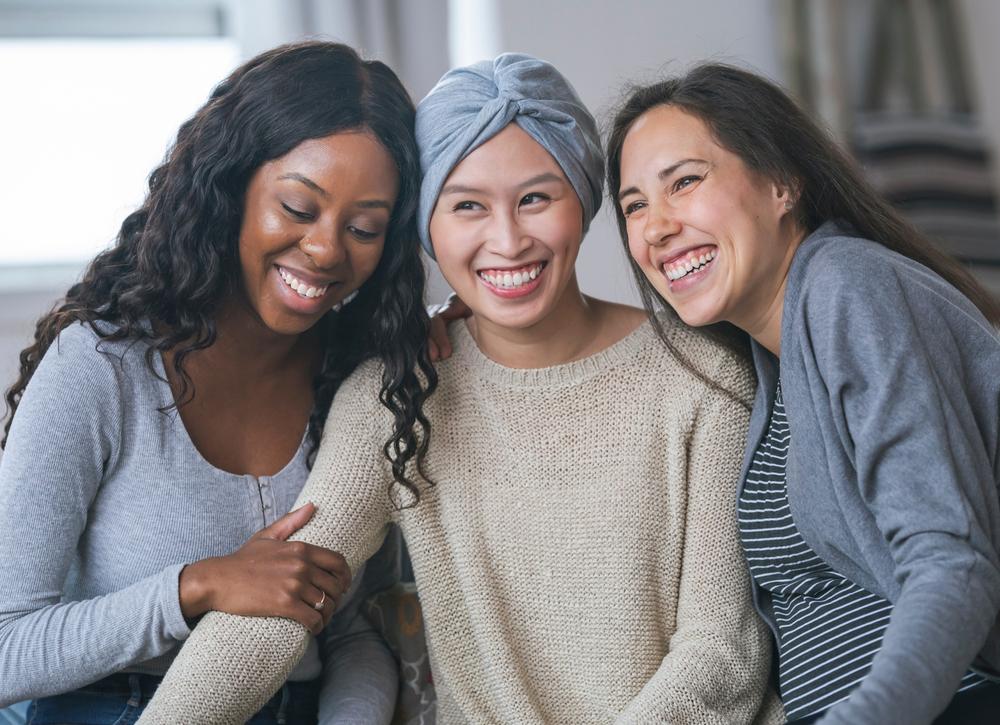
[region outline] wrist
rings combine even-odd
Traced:
[[[206,559],[186,565],[181,571],[179,581],[179,593],[180,605],[183,616],[188,620],[196,619],[208,611],[212,609],[212,595],[211,582],[213,578],[207,575],[205,570],[209,568],[211,559]]]

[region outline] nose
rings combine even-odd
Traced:
[[[346,248],[342,236],[344,232],[333,229],[321,229],[315,226],[302,240],[299,245],[302,252],[310,258],[317,269],[329,270],[334,268],[346,260]]]
[[[659,246],[664,244],[681,230],[681,224],[669,205],[663,202],[650,201],[642,231],[645,242],[652,246]]]
[[[531,236],[525,232],[515,214],[504,213],[495,215],[486,231],[487,235],[484,246],[489,251],[510,259],[515,259],[531,247],[533,243]]]

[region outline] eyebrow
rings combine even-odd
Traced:
[[[709,163],[705,160],[696,158],[685,158],[665,168],[658,172],[657,177],[661,182],[673,174],[677,169],[686,164],[691,163]],[[639,189],[636,186],[632,186],[620,191],[617,197],[619,201],[623,200],[626,196],[639,193]]]
[[[326,191],[312,180],[301,174],[294,172],[289,172],[278,177],[278,180],[284,180],[289,179],[297,181],[301,183],[325,197],[330,195]]]
[[[552,172],[544,172],[528,179],[518,184],[517,188],[521,189],[543,183],[556,182],[560,182],[564,179],[558,175]],[[483,189],[457,184],[450,184],[442,188],[440,195],[455,194],[467,194],[484,193]]]
[[[301,183],[325,197],[329,197],[328,192],[306,176],[295,172],[290,172],[278,177],[280,181],[288,179],[297,181]],[[361,201],[357,203],[356,207],[367,209],[384,209],[391,212],[393,206],[385,200],[374,199]]]

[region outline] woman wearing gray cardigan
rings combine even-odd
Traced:
[[[958,266],[933,249],[876,194],[839,150],[780,89],[758,75],[711,63],[682,76],[633,91],[614,119],[608,146],[609,194],[648,309],[667,307],[692,326],[710,326],[732,341],[749,336],[759,381],[738,503],[740,529],[759,611],[771,625],[778,647],[780,693],[790,721],[847,724],[995,723],[1000,716],[1000,626],[1000,510],[997,493],[1000,467],[1000,307]]]

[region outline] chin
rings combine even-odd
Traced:
[[[718,315],[706,310],[689,307],[690,306],[680,307],[672,306],[675,311],[682,322],[691,327],[703,327],[717,323],[722,320]]]
[[[483,307],[481,311],[477,311],[476,314],[488,320],[497,326],[509,329],[527,329],[543,321],[549,315],[544,311],[540,311],[536,309],[513,309],[509,306],[500,306],[494,304]]]

